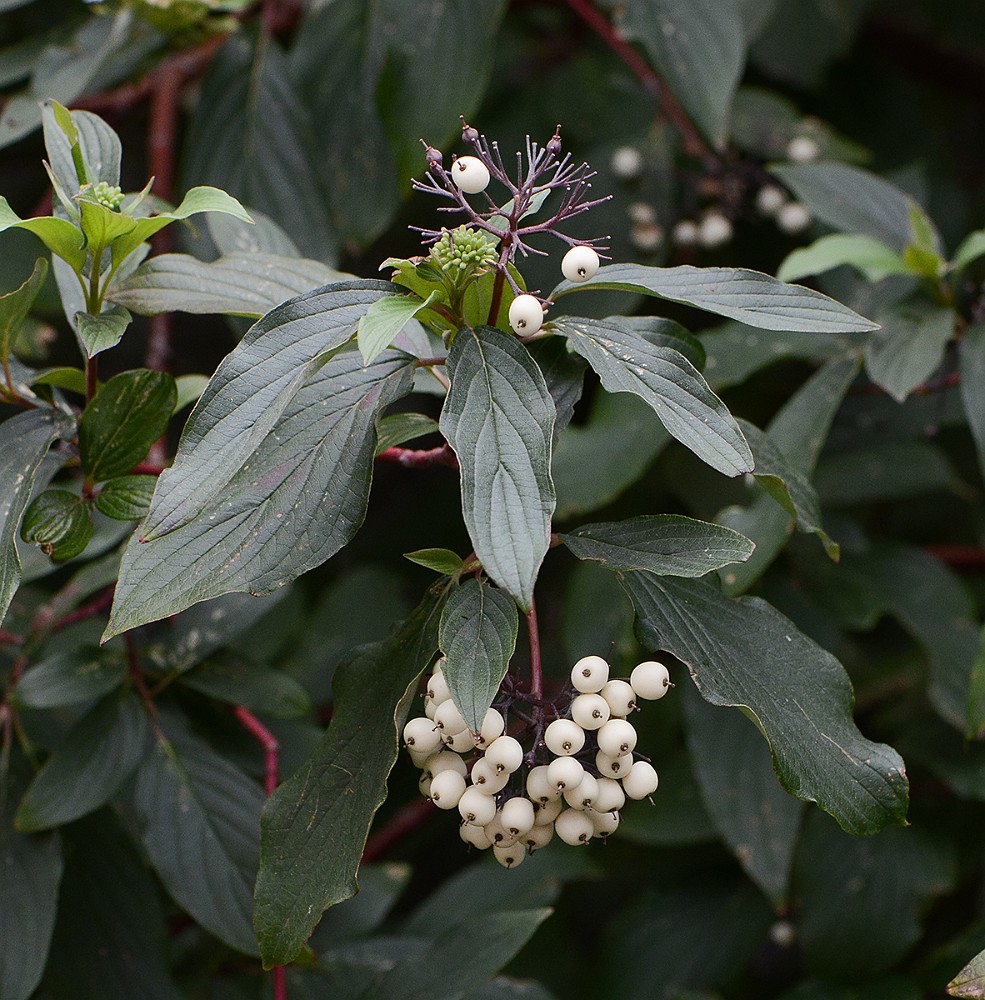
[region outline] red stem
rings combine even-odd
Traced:
[[[265,763],[265,789],[268,796],[272,795],[276,789],[279,779],[279,742],[272,732],[250,711],[243,706],[238,705],[233,708],[233,712],[239,722],[260,745],[264,753]]]
[[[949,544],[925,545],[924,550],[946,564],[955,568],[978,569],[985,569],[985,549],[975,546]]]
[[[392,846],[427,820],[438,808],[427,798],[413,802],[400,809],[389,822],[369,839],[363,853],[362,862],[367,863],[373,862],[386,853]]]
[[[273,989],[273,1000],[288,1000],[286,976],[286,966],[276,966],[271,970]]]
[[[531,680],[530,685],[530,695],[536,699],[542,699],[543,684],[539,629],[535,603],[532,597],[530,609],[526,616],[529,643]]]
[[[447,466],[453,468],[458,468],[458,460],[448,443],[432,449],[418,450],[399,447],[388,448],[376,456],[376,461],[395,463],[407,468],[421,468],[435,466]]]
[[[59,631],[75,623],[94,617],[110,606],[113,600],[115,585],[110,587],[92,601],[68,613],[54,623],[54,630]]]
[[[25,637],[0,629],[0,645],[23,645],[25,641]]]

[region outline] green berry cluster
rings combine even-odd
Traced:
[[[430,255],[435,264],[454,279],[459,280],[483,273],[490,266],[496,262],[497,254],[494,242],[485,234],[461,224],[456,230],[444,230],[441,236],[431,248]]]
[[[86,187],[85,192],[96,203],[113,211],[120,211],[124,197],[122,190],[119,186],[111,185],[104,181],[100,181]]]

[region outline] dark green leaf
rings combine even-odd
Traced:
[[[11,344],[14,337],[30,310],[44,282],[48,272],[48,262],[43,258],[38,258],[29,278],[16,289],[0,297],[0,366],[5,366],[9,363]]]
[[[65,824],[94,811],[111,799],[148,752],[146,709],[134,695],[121,697],[114,693],[103,700],[74,725],[33,780],[18,809],[15,820],[18,830],[33,832]]]
[[[615,320],[602,321],[562,316],[557,322],[557,328],[598,373],[604,388],[611,392],[629,392],[642,398],[656,413],[668,431],[712,467],[732,477],[752,470],[752,456],[740,431],[725,406],[711,390],[700,374],[682,354],[673,348],[655,345]]]
[[[727,528],[677,515],[644,515],[623,521],[584,525],[570,533],[558,536],[578,558],[598,561],[611,570],[646,570],[662,575],[696,577],[730,564],[748,559],[755,547],[744,536]]]
[[[385,350],[391,346],[396,336],[408,322],[435,300],[437,293],[431,292],[424,301],[414,296],[398,295],[385,297],[373,302],[361,318],[358,325],[357,342],[365,363],[370,364]]]
[[[100,512],[113,519],[125,521],[140,521],[147,513],[156,484],[156,475],[130,475],[115,477],[104,482],[95,500],[95,505]]]
[[[84,312],[75,313],[75,325],[81,342],[88,357],[92,357],[117,345],[133,319],[128,310],[118,305],[112,305],[96,317]]]
[[[164,254],[152,257],[126,278],[114,284],[107,293],[110,299],[141,315],[153,315],[174,311],[202,314],[220,313],[258,318],[286,300],[325,284],[342,280],[345,275],[317,261],[254,252],[229,254],[209,263],[184,254]]]
[[[308,695],[297,681],[283,672],[248,662],[232,655],[221,655],[209,660],[181,675],[181,684],[226,703],[243,706],[249,709],[276,717],[293,718],[307,714],[311,707]]]
[[[690,688],[685,693],[688,746],[705,807],[721,835],[748,874],[778,908],[788,901],[788,881],[804,805],[780,787],[772,770],[769,751],[753,724],[738,713],[723,713],[708,705]]]
[[[13,818],[19,797],[24,788],[27,765],[21,761],[15,749],[13,765],[4,762],[8,769],[0,781],[0,897],[3,901],[0,911],[0,994],[7,1000],[26,1000],[34,993],[44,969],[55,921],[62,867],[62,857],[59,841],[54,834],[21,834],[14,829]]]
[[[471,577],[450,592],[441,615],[439,631],[439,645],[445,657],[443,668],[454,701],[472,732],[478,733],[506,672],[515,648],[518,628],[518,616],[516,606],[511,596]]]
[[[728,268],[698,268],[687,265],[665,268],[626,263],[603,266],[591,280],[579,283],[563,282],[551,293],[551,298],[582,290],[613,289],[654,296],[690,305],[764,329],[784,331],[824,333],[862,332],[875,329],[876,325],[835,300],[802,286],[785,284],[772,277],[752,270]]]
[[[673,348],[686,357],[697,370],[702,371],[706,363],[706,353],[703,342],[678,323],[662,317],[652,316],[616,316],[609,319],[636,332],[653,345]]]
[[[528,344],[528,350],[540,368],[555,406],[556,416],[554,431],[554,446],[556,450],[560,433],[569,425],[576,405],[581,397],[586,367],[582,359],[571,351],[564,337],[550,337]]]
[[[256,887],[254,922],[266,967],[291,961],[296,956],[325,909],[357,892],[356,873],[373,814],[385,798],[387,777],[396,759],[398,745],[397,716],[401,702],[437,650],[437,631],[442,598],[430,595],[390,640],[376,644],[337,671],[335,685],[336,708],[324,740],[306,764],[271,797],[262,819],[262,863]]]
[[[118,374],[102,385],[86,408],[80,425],[79,442],[82,465],[88,477],[96,483],[126,474],[145,457],[150,447],[166,430],[176,403],[176,387],[173,377],[165,373],[139,369]]]
[[[969,738],[980,738],[985,732],[985,628],[979,635],[978,651],[971,670],[966,708],[966,717],[965,732]]]
[[[968,325],[958,346],[959,360],[961,400],[968,425],[974,438],[978,455],[979,468],[985,478],[985,393],[980,392],[980,387],[985,385],[985,323],[976,323]]]
[[[379,932],[380,926],[397,903],[411,876],[411,866],[406,863],[389,861],[379,864],[368,864],[360,866],[360,887],[356,895],[326,911],[311,939],[310,947],[317,954],[369,935],[374,931]]]
[[[694,122],[715,146],[722,147],[727,139],[729,113],[745,60],[745,41],[742,23],[735,0],[687,0],[683,3],[672,0],[641,0],[625,6],[621,24],[631,37],[641,41],[650,56],[657,71],[667,82]]]
[[[641,638],[649,650],[667,649],[686,663],[703,697],[712,704],[739,707],[757,724],[770,745],[774,769],[784,787],[797,797],[816,802],[852,833],[873,833],[889,824],[904,822],[909,792],[902,760],[890,747],[867,740],[852,721],[852,689],[842,666],[834,657],[797,630],[791,622],[760,598],[729,599],[707,581],[660,577],[647,573],[627,573],[622,580],[636,607]]]
[[[825,980],[811,979],[803,981],[795,988],[784,992],[778,1000],[922,1000],[926,993],[915,980],[898,976],[889,976],[873,981],[866,980],[855,987]]]
[[[883,328],[870,334],[865,349],[866,370],[872,381],[884,389],[898,402],[902,402],[910,392],[933,374],[942,362],[946,344],[953,337],[956,317],[953,310],[922,303],[894,307],[878,315]]]
[[[906,263],[900,255],[878,239],[861,234],[836,233],[822,237],[809,246],[795,250],[785,258],[777,272],[778,279],[784,281],[796,281],[807,276],[822,274],[834,268],[848,264],[858,270],[869,282],[877,282],[890,275],[910,273]]]
[[[146,852],[171,895],[198,922],[230,946],[248,954],[256,954],[256,941],[251,926],[252,892],[258,864],[259,817],[265,796],[259,786],[199,739],[173,725],[167,729],[174,742],[160,742],[138,769],[133,799]]]
[[[13,700],[20,706],[39,709],[61,707],[89,701],[105,694],[122,684],[126,671],[125,658],[116,651],[91,647],[78,647],[71,650],[55,653],[30,667],[14,688]]]
[[[82,554],[92,537],[94,528],[88,502],[76,494],[65,490],[46,490],[35,498],[25,512],[21,528],[21,537],[27,543],[36,543],[56,562],[66,561]]]
[[[414,563],[444,575],[449,575],[459,572],[465,564],[461,557],[451,550],[440,548],[427,548],[404,554],[404,558]]]
[[[383,417],[379,422],[376,451],[377,454],[389,448],[394,447],[428,434],[437,433],[439,429],[437,421],[430,417],[415,413],[399,413]]]
[[[985,995],[985,950],[974,957],[958,974],[948,985],[947,990],[950,995],[971,1000],[981,1000]]]
[[[550,525],[556,499],[550,473],[550,459],[555,410],[542,373],[523,346],[512,336],[489,326],[459,330],[447,362],[451,386],[440,417],[440,428],[457,455],[461,471],[463,514],[476,554],[490,578],[513,596],[524,611],[530,608],[536,576],[549,545]]]

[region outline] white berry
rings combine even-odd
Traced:
[[[555,821],[555,831],[560,839],[572,846],[587,844],[594,834],[594,825],[591,818],[583,811],[575,809],[569,809],[562,812]]]
[[[777,224],[782,231],[792,235],[801,232],[809,226],[812,220],[811,212],[806,206],[799,202],[788,202],[779,209],[776,218]]]
[[[581,781],[585,774],[584,768],[580,761],[572,757],[564,756],[555,759],[547,768],[547,780],[552,787],[562,792],[566,789],[576,787]]]
[[[427,694],[435,703],[439,705],[452,696],[450,690],[439,662],[434,668],[432,674],[429,678],[427,688]]]
[[[620,817],[618,811],[600,811],[596,810],[589,814],[594,827],[594,836],[606,837],[614,832],[618,828],[620,821]]]
[[[449,698],[441,703],[435,712],[434,723],[444,736],[452,736],[468,729],[464,718],[453,701]]]
[[[485,752],[485,762],[499,773],[505,772],[511,774],[520,768],[523,761],[524,752],[521,744],[513,737],[504,735],[499,737],[491,743]]]
[[[492,843],[485,831],[483,827],[466,823],[461,825],[459,831],[461,839],[466,843],[481,850],[487,849],[491,847]]]
[[[458,754],[443,750],[429,756],[422,769],[427,776],[432,778],[446,770],[455,770],[464,777],[468,772],[466,764]]]
[[[626,795],[620,782],[609,778],[597,778],[598,791],[593,801],[593,808],[599,812],[608,812],[620,810],[625,805]]]
[[[455,160],[450,171],[456,184],[464,193],[471,194],[481,193],[488,186],[490,179],[490,173],[486,165],[479,158],[472,156],[462,156]]]
[[[765,184],[757,193],[755,202],[757,210],[764,216],[774,216],[787,201],[786,192],[780,187],[773,184]]]
[[[518,838],[507,830],[502,822],[501,815],[501,810],[498,810],[493,820],[484,827],[485,833],[491,841],[494,846],[511,846],[515,844]]]
[[[496,803],[494,798],[485,794],[474,785],[466,788],[458,803],[458,810],[465,823],[479,826],[483,826],[492,821],[496,814]]]
[[[666,694],[670,686],[670,676],[667,667],[658,661],[646,661],[637,665],[633,670],[630,677],[630,683],[637,697],[647,700],[658,700]]]
[[[585,773],[577,786],[565,790],[564,797],[568,805],[575,809],[591,809],[599,791],[598,780],[590,774]]]
[[[447,770],[435,775],[431,782],[430,793],[431,800],[441,809],[455,809],[466,790],[465,778],[456,771]]]
[[[678,222],[674,227],[672,233],[673,242],[679,246],[689,247],[698,243],[700,235],[700,231],[697,223],[692,220],[686,219]]]
[[[578,753],[584,745],[585,739],[585,731],[573,721],[565,719],[557,719],[549,724],[543,737],[547,746],[556,756],[568,756]]]
[[[516,843],[508,847],[496,845],[493,846],[493,853],[497,861],[504,867],[510,869],[517,867],[522,864],[526,857],[526,849],[522,844]]]
[[[424,706],[425,716],[429,719],[433,720],[435,712],[440,703],[434,701],[429,695],[425,695],[424,702]]]
[[[516,333],[524,335],[531,335],[539,331],[543,323],[544,311],[541,303],[535,296],[525,293],[516,297],[511,304],[508,313],[510,325]]]
[[[531,769],[527,776],[525,788],[528,796],[537,804],[542,804],[556,800],[560,797],[560,792],[556,785],[549,780],[548,766],[540,765]]]
[[[639,176],[643,167],[643,156],[639,149],[631,146],[623,146],[616,149],[613,154],[610,165],[613,175],[622,180],[632,180]]]
[[[491,743],[502,735],[505,729],[505,721],[501,713],[496,708],[489,708],[486,712],[477,738],[474,743],[481,749],[486,749]]]
[[[517,796],[508,800],[503,806],[501,811],[500,820],[509,833],[519,837],[529,831],[535,825],[535,812],[534,807],[530,800],[521,796]]]
[[[561,812],[563,808],[563,803],[559,794],[556,800],[545,803],[538,803],[535,812],[535,825],[552,826],[557,817]]]
[[[646,761],[638,760],[633,765],[628,775],[622,779],[623,789],[628,797],[635,800],[640,800],[654,793],[658,786],[658,777],[654,768]]]
[[[644,253],[653,253],[661,247],[664,241],[664,232],[661,226],[653,222],[641,222],[633,225],[630,232],[630,238],[635,248]]]
[[[630,714],[636,707],[636,695],[630,683],[621,679],[614,679],[607,683],[600,692],[601,697],[606,701],[609,706],[611,716],[624,717]]]
[[[536,824],[528,831],[521,836],[519,842],[529,851],[537,850],[547,845],[553,837],[554,833],[553,822],[546,824]]]
[[[572,720],[586,730],[597,730],[609,720],[611,713],[608,703],[601,695],[588,693],[579,695],[573,699],[570,708]]]
[[[731,221],[725,216],[718,212],[710,212],[702,218],[699,228],[699,241],[704,248],[713,249],[724,245],[732,239],[733,233],[733,227]]]
[[[443,735],[442,740],[448,748],[459,754],[466,754],[473,750],[475,746],[474,740],[471,733],[466,729],[460,732],[450,735]]]
[[[562,260],[561,269],[564,277],[573,282],[580,283],[591,279],[598,272],[600,265],[600,259],[598,254],[593,248],[583,245],[570,247]]]
[[[597,739],[599,750],[610,757],[620,757],[632,751],[637,743],[637,734],[635,729],[628,721],[620,719],[611,719],[597,731]]]
[[[796,163],[809,163],[819,158],[821,152],[819,144],[812,138],[808,136],[797,136],[788,143],[786,154],[788,159]]]
[[[596,756],[596,766],[601,775],[614,779],[624,777],[631,768],[633,760],[632,754],[628,753],[618,757],[609,755],[599,751]]]
[[[417,751],[413,748],[408,748],[409,755],[415,767],[422,769],[433,752],[434,751]]]
[[[505,771],[499,772],[484,759],[480,759],[472,766],[471,777],[473,785],[486,795],[494,796],[505,787],[509,781],[510,773]]]
[[[571,671],[571,682],[577,691],[584,693],[598,693],[608,680],[609,670],[609,665],[601,656],[585,656],[578,660]]]

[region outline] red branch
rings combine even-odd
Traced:
[[[985,570],[985,549],[977,546],[949,544],[925,545],[925,551],[951,567],[959,568]]]
[[[412,802],[400,809],[387,824],[369,839],[362,855],[362,863],[369,863],[377,860],[405,836],[421,825],[435,812],[437,807],[428,798]]]
[[[25,637],[0,629],[0,645],[23,645],[25,641]]]
[[[418,450],[396,447],[388,448],[375,457],[377,461],[395,463],[407,468],[421,468],[435,466],[446,466],[457,469],[459,467],[457,458],[448,443],[432,449]]]
[[[114,595],[115,585],[108,588],[101,594],[90,602],[68,613],[55,622],[53,627],[55,631],[60,631],[75,623],[94,617],[99,614],[111,605]]]
[[[538,699],[542,698],[543,688],[542,669],[539,630],[536,607],[532,597],[530,609],[526,616],[530,656],[530,669],[531,675],[530,694],[533,698]]]
[[[279,742],[272,732],[251,712],[243,706],[238,705],[233,708],[233,712],[239,722],[259,744],[264,752],[265,762],[265,789],[268,796],[273,794],[276,789],[279,779]]]

